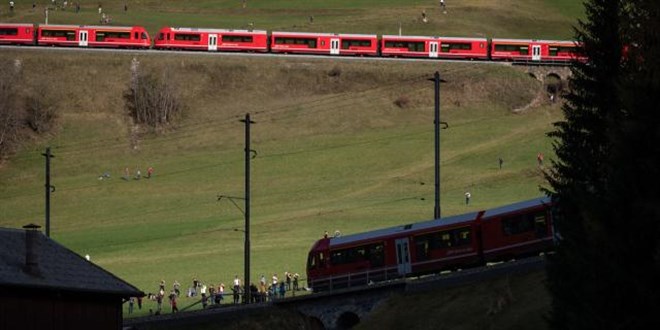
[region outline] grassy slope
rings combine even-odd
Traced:
[[[442,135],[442,213],[454,214],[537,196],[542,180],[534,164],[538,150],[550,154],[550,141],[543,136],[560,114],[558,107],[542,107],[517,116],[509,111],[532,100],[539,86],[524,74],[506,67],[463,64],[360,63],[352,64],[343,61],[216,58],[193,56],[138,55],[144,69],[168,71],[183,91],[189,113],[177,129],[162,136],[141,136],[137,149],[130,148],[130,127],[123,113],[122,93],[128,84],[131,55],[75,54],[1,51],[0,61],[22,60],[26,87],[46,79],[48,92],[60,98],[60,128],[56,133],[25,148],[0,168],[0,226],[16,227],[43,219],[43,149],[50,144],[56,156],[53,163],[53,237],[80,254],[90,253],[94,261],[147,291],[155,291],[161,277],[170,284],[176,278],[185,285],[194,275],[208,282],[227,281],[242,271],[243,235],[233,229],[243,227],[242,213],[226,200],[217,203],[217,194],[243,195],[243,127],[237,120],[250,111],[256,123],[251,141],[260,154],[252,163],[252,255],[253,275],[290,270],[303,273],[306,250],[324,230],[348,233],[426,219],[433,210],[432,86],[426,79],[437,69],[448,82],[442,86],[442,117],[452,125]],[[264,28],[348,32],[395,33],[390,24],[403,17],[404,33],[419,34],[485,35],[556,38],[570,36],[570,23],[576,9],[546,1],[463,1],[450,5],[448,16],[430,14],[431,23],[425,25],[415,21],[422,7],[432,14],[435,1],[379,1],[375,9],[366,1],[288,1],[250,1],[247,12],[235,7],[238,1],[131,1],[129,14],[114,13],[115,24],[145,24],[152,32],[169,21],[191,26],[235,27],[247,18],[262,17]],[[85,3],[82,14],[51,14],[51,22],[95,23],[94,4]],[[156,167],[155,179],[125,182],[119,179],[125,167]],[[42,19],[38,14],[30,14],[20,2],[16,16],[1,20],[25,21]],[[470,189],[474,201],[469,207],[463,206],[463,192]],[[405,110],[392,105],[401,96],[411,100]],[[103,1],[107,12],[120,7],[123,1]],[[101,182],[95,178],[104,171],[111,171],[113,179]],[[304,23],[311,10],[315,15],[314,26]],[[327,75],[335,66],[341,70],[339,78]],[[503,171],[496,168],[500,155],[506,161]],[[544,20],[527,20],[540,15]]]
[[[248,8],[242,9],[240,0],[211,1],[151,0],[128,1],[129,11],[123,12],[124,0],[102,1],[105,12],[112,16],[114,25],[144,25],[153,36],[163,26],[181,26],[235,28],[247,28],[251,25],[258,29],[294,31],[316,31],[327,32],[397,34],[401,25],[403,34],[416,35],[478,36],[524,38],[571,38],[573,34],[570,25],[581,15],[582,9],[579,1],[529,0],[464,0],[447,2],[448,10],[446,14],[442,13],[437,0],[362,0],[358,1],[344,0],[327,1],[323,0],[248,0]],[[79,14],[70,9],[66,11],[50,11],[48,23],[98,24],[98,1],[81,1],[82,9]],[[30,2],[18,2],[16,14],[10,17],[4,10],[0,20],[40,23],[44,22],[43,8],[32,13]],[[426,25],[421,22],[421,11],[426,10],[429,20]],[[40,8],[51,0],[39,0]],[[309,20],[310,15],[315,18],[312,24]]]

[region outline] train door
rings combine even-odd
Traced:
[[[398,270],[399,275],[405,275],[411,272],[411,264],[410,257],[409,242],[408,238],[402,238],[395,241],[396,246],[396,250]]]
[[[88,31],[86,30],[79,30],[78,37],[79,42],[79,46],[83,47],[87,47],[88,45]]]
[[[208,37],[208,50],[211,51],[217,51],[217,45],[218,35],[216,34],[209,34]]]
[[[433,58],[437,58],[438,56],[438,42],[436,41],[431,41],[433,42],[429,42],[429,57]]]
[[[540,61],[541,59],[541,45],[532,45],[532,60],[535,61]]]
[[[340,51],[339,44],[340,46],[340,40],[336,38],[332,38],[330,41],[331,46],[330,50],[330,54],[333,55],[338,55]]]

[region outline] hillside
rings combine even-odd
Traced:
[[[15,83],[23,89],[47,95],[59,111],[54,131],[33,139],[0,165],[0,227],[18,227],[31,222],[43,224],[44,149],[51,145],[53,153],[52,237],[147,292],[157,291],[159,280],[166,279],[168,289],[176,279],[186,288],[194,276],[208,283],[228,282],[243,271],[243,213],[227,199],[218,200],[218,195],[243,196],[243,125],[237,121],[249,112],[256,123],[252,128],[252,147],[258,154],[252,163],[252,275],[304,271],[307,249],[327,230],[346,234],[429,219],[433,213],[433,84],[427,80],[437,70],[447,82],[441,85],[442,120],[451,126],[442,132],[442,215],[457,214],[538,196],[543,180],[534,158],[539,151],[551,158],[551,141],[544,135],[561,115],[559,105],[544,101],[522,113],[513,113],[543,94],[543,86],[520,69],[502,65],[425,62],[386,62],[229,56],[144,54],[1,49],[0,63],[20,64],[22,78]],[[114,15],[114,24],[144,24],[152,34],[163,24],[241,28],[248,17],[262,17],[255,26],[270,29],[343,32],[397,33],[400,16],[404,33],[466,35],[559,38],[570,37],[570,25],[581,9],[567,1],[493,1],[471,0],[452,4],[446,20],[432,11],[437,1],[361,1],[335,1],[332,9],[323,1],[249,1],[247,11],[241,10],[239,1],[142,1],[129,2],[129,12],[121,13],[122,1],[103,1],[104,7]],[[144,72],[152,72],[173,84],[185,106],[184,118],[160,133],[142,133],[127,117],[123,96],[129,85],[133,58]],[[51,14],[51,23],[96,23],[95,3],[84,2],[80,14],[66,11]],[[31,13],[21,1],[14,16],[0,15],[3,21],[42,21],[41,13]],[[153,179],[121,180],[126,166],[133,175],[137,169],[155,168]],[[415,20],[422,8],[427,8],[432,22],[424,25]],[[469,190],[473,196],[470,206],[464,205],[463,194]],[[309,12],[314,12],[314,24],[305,24]],[[110,180],[98,180],[105,171],[111,174]],[[503,158],[504,168],[499,171],[497,160]],[[182,307],[193,302],[183,299]]]
[[[243,125],[237,121],[248,111],[256,122],[252,129],[252,146],[259,154],[252,164],[252,222],[253,274],[291,271],[303,273],[306,250],[326,230],[348,233],[428,219],[433,210],[433,87],[427,79],[437,69],[448,82],[442,85],[442,118],[451,124],[442,136],[442,207],[445,215],[470,211],[537,196],[542,177],[535,167],[536,152],[551,153],[550,142],[544,135],[561,112],[555,103],[515,115],[511,110],[531,102],[542,88],[538,82],[517,69],[499,65],[327,61],[319,59],[272,59],[198,56],[136,56],[142,69],[172,75],[187,109],[183,120],[166,133],[135,136],[124,109],[122,96],[129,83],[132,55],[48,53],[11,51],[0,54],[4,61],[21,60],[25,81],[48,80],[45,92],[58,95],[60,114],[57,132],[25,148],[2,166],[0,196],[3,226],[18,226],[43,219],[43,151],[46,145],[53,146],[53,184],[58,188],[52,199],[53,237],[81,254],[90,254],[96,262],[148,291],[162,278],[187,283],[194,275],[208,282],[227,281],[242,270],[242,234],[233,230],[243,226],[242,212],[228,200],[217,201],[217,195],[243,196]],[[156,177],[150,179],[122,181],[124,167],[145,169],[153,165]],[[462,194],[470,189],[473,203],[465,207]],[[498,156],[506,160],[503,170],[497,168]],[[108,180],[97,179],[106,170],[113,176]],[[399,99],[408,100],[402,108],[394,103]]]

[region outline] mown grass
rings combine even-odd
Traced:
[[[29,143],[0,167],[0,227],[19,227],[30,222],[43,223],[43,156],[45,146],[53,146],[53,159],[52,236],[61,243],[148,292],[156,291],[159,279],[165,279],[169,288],[175,278],[186,287],[194,275],[207,283],[230,282],[234,275],[243,273],[243,232],[243,213],[226,199],[218,201],[218,195],[243,196],[243,125],[238,121],[249,111],[256,123],[252,128],[252,146],[259,154],[252,162],[252,280],[259,275],[291,271],[303,274],[307,249],[324,231],[350,233],[428,219],[433,215],[433,85],[427,80],[437,69],[448,82],[442,85],[442,117],[451,127],[442,131],[442,212],[447,215],[481,209],[537,196],[543,181],[534,156],[542,151],[551,159],[551,141],[544,135],[561,115],[558,105],[544,105],[518,115],[510,111],[531,102],[542,87],[521,71],[505,66],[437,63],[375,62],[311,59],[246,58],[209,56],[77,53],[1,50],[0,60],[9,63],[20,59],[24,71],[21,86],[34,86],[36,81],[46,82],[47,92],[59,96],[58,130]],[[129,2],[129,12],[121,13],[122,0],[102,2],[117,24],[144,24],[153,33],[164,24],[218,27],[241,27],[240,22],[262,15],[264,28],[346,32],[397,33],[399,19],[406,34],[490,35],[505,37],[569,37],[571,16],[579,10],[539,0],[449,2],[449,14],[434,13],[436,2],[368,1],[250,1],[245,14],[238,1],[153,1]],[[138,58],[143,70],[166,73],[177,87],[187,108],[185,117],[167,133],[140,135],[135,149],[132,145],[131,129],[125,113],[122,96],[129,84],[131,59]],[[83,1],[82,13],[51,13],[51,23],[95,23],[97,2]],[[41,21],[41,13],[30,13],[22,1],[14,17],[0,16],[3,21]],[[125,181],[120,178],[125,167],[145,173],[148,166],[155,167],[155,178]],[[414,19],[425,6],[432,22],[424,25]],[[393,103],[402,96],[410,101],[402,109]],[[473,201],[466,207],[463,195],[469,189]],[[104,171],[111,172],[111,180],[97,180]],[[310,11],[314,11],[314,25],[305,23]],[[499,170],[497,160],[504,158],[504,168]],[[193,301],[183,299],[181,307]]]
[[[136,1],[111,0],[102,2],[104,12],[111,16],[113,25],[144,25],[153,37],[162,26],[179,26],[229,28],[251,28],[273,30],[354,33],[397,34],[400,26],[403,34],[413,35],[475,36],[550,39],[570,39],[574,35],[571,27],[577,17],[581,17],[583,10],[580,1],[520,0],[464,0],[447,2],[447,13],[441,10],[437,0],[330,1],[318,0],[289,0],[285,1],[247,0],[247,8],[242,8],[242,0],[208,1],[164,1],[148,0]],[[79,14],[71,7],[66,10],[50,10],[49,15],[49,24],[99,24],[98,1],[83,1]],[[32,11],[30,2],[18,1],[15,13],[11,15],[6,11],[0,12],[0,21],[44,23],[44,9],[51,0],[40,0],[36,11]],[[429,22],[424,24],[421,19],[421,11],[426,11]],[[128,11],[124,11],[124,3],[128,4]]]
[[[160,135],[141,135],[134,150],[121,96],[129,84],[129,66],[134,55],[112,55],[51,53],[4,51],[2,58],[22,60],[25,80],[50,79],[53,93],[61,95],[59,131],[25,148],[2,166],[0,193],[1,225],[15,228],[29,222],[43,223],[43,150],[47,144],[53,147],[52,183],[58,188],[52,198],[52,237],[81,254],[91,254],[92,260],[148,292],[155,291],[159,280],[187,282],[195,276],[209,283],[228,282],[243,271],[243,232],[243,214],[228,199],[217,200],[218,195],[243,196],[243,125],[238,121],[248,111],[257,123],[252,128],[252,146],[259,154],[252,162],[252,276],[289,271],[303,273],[307,249],[324,231],[350,233],[428,219],[433,214],[433,87],[427,79],[437,69],[448,82],[442,85],[442,117],[451,127],[442,131],[442,209],[445,216],[489,207],[540,195],[538,188],[543,181],[534,159],[537,152],[551,153],[550,141],[544,135],[561,113],[557,106],[544,106],[519,115],[510,111],[532,100],[542,86],[523,72],[505,66],[422,63],[386,63],[330,61],[315,58],[290,60],[222,57],[173,56],[138,56],[143,69],[166,72],[176,78],[188,113],[173,131]],[[124,168],[147,170],[150,165],[156,169],[153,179],[121,180]],[[403,95],[412,101],[401,109],[393,102]],[[470,206],[464,204],[463,193],[469,189],[473,196]],[[97,180],[105,170],[113,176],[108,180]],[[498,157],[505,159],[504,168],[498,169]],[[221,90],[220,85],[235,85],[231,90]],[[340,76],[328,75],[338,69]]]

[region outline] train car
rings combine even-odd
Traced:
[[[103,26],[49,25],[40,25],[37,30],[37,41],[38,45],[62,46],[89,47],[130,48],[150,48],[151,41],[147,32],[143,27],[139,26],[126,27],[114,26]]]
[[[494,261],[524,256],[549,250],[553,247],[553,234],[550,201],[546,198],[535,199],[487,210],[351,235],[330,238],[325,237],[314,243],[308,255],[307,272],[308,283],[313,290],[320,291],[363,285],[374,282],[430,273],[451,269],[468,267]]]
[[[35,28],[33,24],[9,23],[0,23],[0,44],[28,45],[33,45],[35,44],[34,40]]]
[[[378,39],[377,35],[358,34],[340,34],[318,33],[286,32],[279,32],[275,31],[271,33],[271,52],[276,53],[320,54],[333,55],[378,56]]]
[[[256,52],[268,52],[268,36],[267,31],[259,30],[239,30],[223,29],[189,28],[163,27],[159,32],[154,42],[154,49],[161,49],[193,50],[208,51],[233,51]]]
[[[488,59],[488,39],[484,38],[433,37],[431,36],[408,36],[384,35],[381,39],[381,55],[387,57],[408,57],[431,58],[460,59]]]
[[[584,61],[584,57],[578,54],[579,45],[573,41],[539,40],[505,39],[497,39],[495,38],[491,40],[491,59],[518,62],[569,62],[573,60],[577,60]]]

